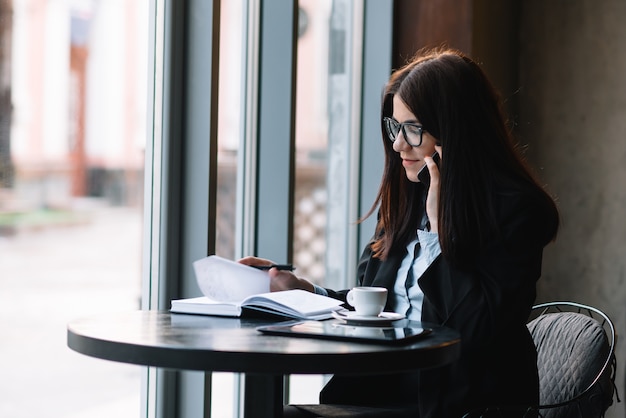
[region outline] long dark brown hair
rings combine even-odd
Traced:
[[[420,51],[407,65],[393,73],[385,89],[382,106],[382,116],[392,116],[394,95],[398,95],[425,128],[442,146],[443,156],[440,168],[439,237],[443,255],[455,264],[466,265],[484,248],[488,239],[498,232],[494,193],[497,187],[503,186],[537,193],[546,213],[545,244],[555,238],[559,222],[558,211],[553,199],[538,183],[521,154],[507,125],[500,98],[480,67],[461,52],[449,49]],[[424,188],[422,184],[408,181],[398,153],[393,150],[391,141],[387,140],[381,117],[381,130],[385,152],[385,166],[378,194],[374,204],[365,217],[370,216],[378,209],[378,220],[375,239],[371,247],[375,257],[385,259],[396,246],[403,246],[414,237],[419,217],[411,214],[423,213]]]

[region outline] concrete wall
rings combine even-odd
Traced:
[[[546,249],[542,277],[538,284],[538,302],[561,300],[575,301],[598,307],[613,319],[619,336],[617,350],[619,396],[625,401],[610,408],[607,418],[625,417],[626,323],[626,165],[626,15],[626,0],[395,0],[394,68],[400,65],[420,47],[445,44],[467,52],[482,65],[489,77],[502,94],[519,138],[527,148],[526,155],[558,202],[563,223],[557,241]]]
[[[626,286],[626,27],[626,0],[523,0],[521,4],[519,75],[520,79],[519,107],[520,133],[529,146],[528,156],[540,170],[540,175],[557,198],[562,216],[562,226],[557,242],[549,247],[545,254],[543,276],[539,284],[539,301],[558,300],[573,300],[599,307],[613,319],[622,340],[618,340],[618,386],[620,396],[624,401],[624,369],[626,365]],[[624,402],[609,409],[609,417],[624,417]]]

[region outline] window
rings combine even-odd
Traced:
[[[148,8],[144,0],[35,2],[0,0],[0,180],[0,328],[5,336],[0,349],[0,367],[2,371],[0,416],[96,417],[100,416],[137,417],[140,412],[141,367],[102,361],[73,353],[66,345],[66,322],[80,317],[120,310],[136,310],[140,307],[141,285],[144,151],[146,134],[146,88]]]

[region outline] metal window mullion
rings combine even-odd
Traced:
[[[349,100],[350,104],[349,136],[347,146],[350,163],[348,164],[347,177],[348,186],[346,206],[346,225],[354,225],[354,221],[359,218],[359,173],[360,169],[359,158],[361,131],[361,106],[363,91],[362,77],[365,70],[363,63],[364,9],[363,0],[353,1],[351,17],[352,22],[350,46],[350,63],[351,83]],[[351,255],[359,253],[357,238],[357,230],[349,227],[346,232],[345,247],[347,263],[344,267],[345,271],[341,288],[347,288],[353,286],[356,281],[357,259],[353,262]]]
[[[147,128],[144,169],[144,195],[142,277],[142,294],[141,303],[142,309],[151,309],[158,299],[157,285],[153,287],[152,272],[158,270],[158,236],[160,212],[158,209],[160,205],[160,167],[161,149],[160,145],[161,131],[161,123],[157,123],[162,117],[164,34],[163,1],[152,1],[149,8],[149,43],[147,79],[152,81],[148,85],[148,93],[146,99],[146,104],[148,109]],[[141,390],[141,405],[140,416],[146,418],[152,418],[157,416],[157,398],[158,391],[157,368],[146,367],[142,369]]]
[[[220,0],[187,0],[185,14],[184,99],[181,111],[184,115],[182,159],[183,163],[181,185],[182,190],[181,209],[182,219],[180,245],[180,264],[177,278],[181,298],[201,295],[197,285],[193,269],[193,261],[215,253],[216,236],[217,164],[217,138],[220,28]],[[211,416],[211,372],[179,372],[177,392],[177,417],[186,418]]]
[[[217,131],[219,64],[220,0],[187,0],[186,21],[184,88],[185,93],[184,104],[181,110],[184,114],[184,127],[182,195],[182,218],[181,263],[180,270],[182,274],[181,293],[182,298],[200,295],[192,265],[193,261],[211,254],[215,254],[216,230],[217,169]]]
[[[256,254],[282,263],[292,260],[295,144],[295,110],[298,7],[297,1],[267,0],[261,2],[259,62],[258,130],[257,143],[257,181]]]
[[[258,84],[255,110],[256,124],[256,137],[252,137],[254,144],[243,149],[256,153],[251,156],[254,161],[255,171],[251,175],[256,181],[254,189],[246,195],[255,197],[254,201],[243,203],[256,208],[252,227],[254,232],[248,234],[253,240],[253,254],[279,262],[291,262],[293,255],[293,225],[295,173],[295,120],[298,18],[298,0],[265,0],[258,4],[258,20],[259,24],[257,73],[255,80]],[[249,380],[244,379],[243,386],[245,394],[244,412],[259,416],[272,416],[279,411],[256,411],[256,396],[267,396],[250,390]],[[288,388],[288,379],[283,379],[284,386]],[[283,392],[283,396],[287,396],[288,390]]]
[[[255,253],[256,235],[257,158],[258,152],[257,142],[258,120],[259,70],[259,54],[260,0],[250,0],[244,10],[243,22],[245,44],[242,49],[244,69],[241,82],[242,86],[241,101],[243,113],[241,130],[242,134],[239,147],[237,169],[237,207],[236,238],[235,257],[238,258]]]

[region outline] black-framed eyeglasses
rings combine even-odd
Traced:
[[[423,132],[426,132],[422,125],[409,122],[401,123],[390,117],[383,117],[383,120],[386,132],[389,139],[392,143],[396,141],[398,134],[402,131],[405,140],[411,147],[419,147],[422,143],[422,138]]]

